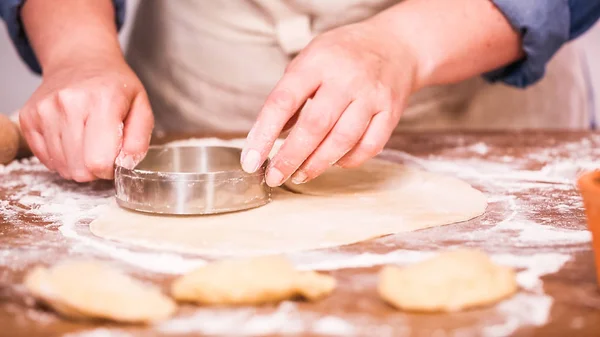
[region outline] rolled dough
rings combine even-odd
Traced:
[[[428,260],[406,267],[387,266],[380,272],[378,291],[383,300],[402,310],[428,312],[450,312],[468,308],[491,304],[515,293],[517,289],[516,277],[515,273],[510,267],[497,265],[490,260],[487,255],[480,251],[461,249],[440,254]]]
[[[351,168],[347,169],[335,166],[331,168],[313,180],[303,184],[294,184],[289,181],[284,185],[289,189],[302,194],[322,196],[345,195],[379,194],[396,190],[422,189],[424,184],[428,183],[428,179],[437,178],[434,176],[421,174],[421,172],[387,161],[379,159],[371,159],[361,166],[357,168]],[[439,181],[433,181],[433,183],[439,183]]]
[[[193,217],[155,216],[128,211],[117,206],[115,202],[108,205],[102,215],[90,224],[90,231],[99,237],[148,248],[211,255],[264,255],[324,248],[350,244],[390,234],[410,231],[468,220],[480,215],[485,211],[487,204],[485,196],[465,182],[455,178],[407,167],[394,163],[373,159],[361,168],[349,170],[332,168],[320,178],[305,185],[288,186],[302,193],[292,193],[280,188],[274,189],[272,202],[262,207],[235,213]]]
[[[280,256],[266,256],[247,259],[236,259],[213,262],[175,280],[171,288],[172,296],[179,301],[190,302],[206,305],[253,305],[280,301],[300,296],[311,301],[315,301],[330,294],[334,290],[336,283],[335,278],[310,271],[296,271],[291,262]]]
[[[165,319],[174,314],[176,307],[175,303],[169,298],[161,293],[158,288],[145,284],[133,279],[108,265],[95,261],[74,261],[60,262],[51,268],[37,267],[31,270],[25,277],[24,284],[34,297],[44,302],[64,316],[75,319],[104,319],[127,323],[147,323]]]

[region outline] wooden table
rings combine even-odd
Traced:
[[[144,328],[103,323],[80,323],[67,321],[36,305],[20,284],[25,271],[36,264],[51,264],[67,257],[85,257],[112,261],[133,275],[166,287],[175,276],[161,271],[159,266],[173,266],[199,257],[169,255],[101,240],[90,234],[85,225],[91,221],[90,209],[112,195],[111,185],[103,182],[84,185],[65,182],[50,174],[36,163],[15,164],[5,168],[0,178],[0,188],[2,219],[0,223],[0,336],[153,336],[252,333],[275,335],[289,333],[308,335],[435,336],[508,335],[529,336],[600,335],[600,295],[597,290],[593,257],[580,197],[574,184],[580,169],[591,168],[600,156],[600,133],[522,132],[518,133],[426,133],[395,136],[387,147],[403,152],[386,152],[383,156],[463,178],[488,195],[489,207],[484,215],[468,222],[386,237],[323,252],[318,255],[296,254],[293,261],[318,266],[338,279],[339,286],[332,296],[318,303],[290,302],[256,308],[198,308],[185,305],[174,319],[157,326]],[[521,289],[519,294],[495,306],[460,313],[427,315],[396,311],[380,301],[375,292],[376,274],[382,263],[406,264],[419,260],[434,252],[460,246],[482,248],[498,261],[517,267]]]

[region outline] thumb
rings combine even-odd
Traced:
[[[116,164],[129,169],[133,169],[145,156],[149,146],[152,132],[154,125],[154,120],[151,107],[146,92],[141,92],[135,99],[129,113],[124,122],[123,137],[122,146],[119,154],[116,159]]]

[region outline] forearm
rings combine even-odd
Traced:
[[[417,59],[416,89],[427,86],[457,82],[501,67],[517,60],[523,56],[519,34],[514,30],[504,16],[490,0],[408,0],[391,8],[370,19],[394,39],[401,41],[414,53]]]
[[[117,32],[113,5],[110,0],[96,0],[92,1],[70,0],[53,1],[41,0],[27,0],[22,9],[21,16],[26,33],[44,72],[60,67],[66,64],[91,57],[122,58]]]

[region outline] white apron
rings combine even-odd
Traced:
[[[390,6],[397,4],[398,0],[145,0],[140,3],[127,54],[128,61],[139,76],[148,91],[155,115],[157,132],[196,132],[245,133],[249,131],[268,94],[282,75],[287,64],[313,37],[324,31],[369,17]],[[549,65],[546,77],[539,83],[525,90],[516,89],[500,84],[490,85],[478,77],[457,84],[427,88],[413,95],[397,129],[445,129],[588,128],[591,122],[592,109],[588,83],[585,78],[579,51],[572,44],[562,49]]]

